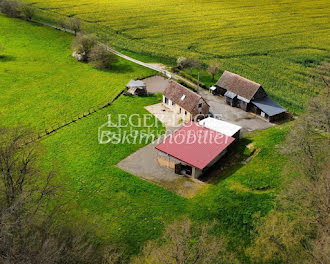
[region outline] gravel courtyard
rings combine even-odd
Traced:
[[[157,139],[156,141],[140,149],[123,160],[118,163],[117,166],[122,169],[135,175],[141,178],[149,181],[161,186],[182,196],[187,197],[193,197],[200,190],[207,185],[203,183],[203,182],[186,177],[175,174],[174,171],[160,166],[157,161],[157,152],[155,148],[158,143]]]
[[[222,96],[215,96],[210,93],[207,90],[201,89],[198,92],[207,102],[210,106],[210,112],[220,117],[220,119],[240,126],[243,128],[241,132],[243,136],[255,130],[261,130],[266,129],[274,125],[258,116],[252,113],[246,112],[238,108],[232,107],[226,104]],[[169,80],[163,77],[159,76],[155,76],[144,79],[145,84],[146,83],[148,92],[153,93],[163,93],[169,82]],[[166,127],[170,127],[172,112],[166,108],[159,105],[155,105],[146,107],[147,110],[152,113],[162,121],[163,118]],[[167,110],[166,114],[164,110]]]
[[[139,177],[154,183],[185,197],[192,197],[204,187],[208,184],[192,179],[175,174],[173,170],[166,168],[160,166],[157,161],[157,152],[155,147],[160,141],[156,141],[140,149],[117,164],[118,167]],[[255,130],[265,129],[274,125],[253,114],[245,112],[238,108],[234,108],[226,104],[223,97],[219,96],[214,96],[207,91],[201,89],[198,93],[207,101],[210,106],[210,112],[215,115],[219,116],[223,120],[236,124],[242,127],[241,135],[245,135]],[[168,130],[174,130],[173,119],[175,113],[161,103],[145,107],[150,112],[154,115],[165,125]],[[162,93],[168,85],[169,81],[161,76],[153,76],[144,80],[146,84],[149,93]]]
[[[210,106],[210,112],[215,115],[219,116],[221,120],[229,122],[238,125],[242,127],[241,135],[245,135],[255,130],[261,130],[266,129],[274,125],[258,116],[252,113],[246,112],[238,108],[232,107],[226,104],[224,98],[221,96],[215,96],[205,90],[200,90],[199,93],[207,102]]]
[[[145,82],[147,89],[148,92],[153,94],[156,93],[163,93],[164,89],[165,90],[169,83],[169,80],[161,76],[157,75],[143,79],[144,83]]]

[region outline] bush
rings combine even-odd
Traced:
[[[35,9],[30,5],[25,3],[23,3],[20,5],[20,9],[22,17],[28,21],[31,21],[35,13]]]
[[[97,38],[95,34],[88,34],[84,35],[80,35],[74,38],[73,42],[72,43],[72,47],[73,55],[77,60],[82,61],[88,61],[89,54],[94,46],[95,46],[97,42]]]
[[[78,31],[79,32],[81,29],[81,20],[78,18],[72,17],[71,19],[70,17],[67,24],[69,28],[73,31],[76,36]]]
[[[216,80],[215,79],[215,75],[219,73],[220,69],[220,65],[219,62],[215,61],[211,61],[211,62],[208,66],[207,72],[212,76],[212,81]]]
[[[0,2],[0,10],[1,12],[9,17],[19,17],[20,15],[19,5],[20,5],[18,1],[16,1],[4,0]]]
[[[57,21],[57,25],[62,28],[64,28],[68,27],[67,22],[65,19],[61,19]]]
[[[94,65],[95,68],[106,69],[107,69],[111,68],[112,64],[118,61],[117,56],[109,52],[104,46],[97,45],[92,48],[92,49],[89,56],[89,61],[91,61]]]

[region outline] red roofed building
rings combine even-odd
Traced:
[[[235,139],[210,129],[201,126],[193,122],[189,122],[169,136],[160,144],[156,148],[158,151],[158,161],[161,166],[165,166],[175,170],[177,174],[187,175],[196,178],[200,176],[209,168],[218,161],[219,161],[226,152],[228,147]]]

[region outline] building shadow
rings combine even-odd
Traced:
[[[250,153],[246,152],[247,146],[253,141],[247,138],[243,138],[233,144],[224,157],[215,164],[199,178],[199,180],[206,183],[215,185],[225,179],[229,177],[242,167],[245,166],[245,161],[252,157],[256,150],[252,150]]]

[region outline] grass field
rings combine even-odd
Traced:
[[[190,199],[184,198],[119,169],[115,164],[144,145],[142,144],[99,145],[98,140],[98,127],[107,122],[107,114],[142,114],[147,113],[143,106],[158,103],[159,95],[141,98],[121,97],[111,106],[74,123],[45,138],[41,142],[45,149],[42,165],[45,169],[55,168],[58,182],[64,186],[61,195],[65,200],[69,199],[71,209],[64,221],[69,225],[82,225],[91,232],[95,241],[100,244],[111,241],[126,245],[129,254],[137,254],[145,241],[160,236],[166,223],[185,214],[189,215],[193,220],[199,223],[216,219],[220,224],[216,226],[215,234],[223,234],[228,238],[230,247],[246,263],[250,263],[243,252],[251,240],[250,232],[253,228],[252,215],[259,212],[264,216],[271,208],[282,179],[281,172],[287,158],[279,153],[278,146],[283,140],[290,124],[279,126],[263,131],[256,132],[243,139],[235,152],[240,154],[237,163],[227,169],[211,184],[195,197]],[[71,37],[61,32],[13,19],[8,19],[0,16],[1,34],[1,44],[5,46],[5,56],[0,63],[1,75],[1,126],[12,126],[31,123],[36,128],[51,120],[61,119],[66,113],[71,113],[71,108],[80,112],[92,102],[104,99],[104,93],[109,89],[100,85],[116,76],[112,73],[96,71],[89,66],[73,61],[67,48]],[[61,90],[51,89],[55,83],[62,86],[71,84],[60,78],[61,74],[73,78],[74,83],[80,80],[79,85],[74,85],[66,102]],[[122,85],[131,74],[146,74],[144,70],[129,64],[130,71],[134,68],[134,72],[118,73],[118,84]],[[88,90],[90,84],[97,92],[89,92],[88,98],[81,93]],[[245,165],[240,162],[250,156],[256,150],[253,159]],[[60,70],[56,66],[63,66],[67,65],[66,69]],[[161,129],[159,122],[154,131]],[[80,79],[75,74],[84,74]],[[54,70],[57,77],[52,77]],[[128,65],[121,62],[124,68]],[[64,110],[60,114],[56,110]],[[40,63],[33,63],[34,59]],[[54,105],[58,105],[55,111]]]
[[[66,184],[69,191],[65,196],[72,196],[75,204],[72,210],[72,220],[78,222],[83,218],[87,219],[85,225],[89,225],[93,231],[94,238],[101,243],[112,241],[123,244],[128,247],[131,254],[136,254],[146,240],[157,237],[161,234],[164,224],[184,214],[191,216],[196,222],[207,222],[213,219],[219,220],[220,225],[216,229],[217,234],[224,234],[229,240],[231,249],[239,255],[245,262],[244,247],[250,243],[250,232],[253,228],[252,219],[253,214],[259,212],[264,215],[272,208],[274,195],[277,191],[281,181],[281,171],[287,158],[279,154],[277,147],[283,140],[287,130],[286,126],[278,127],[255,133],[243,140],[237,148],[237,153],[241,154],[241,159],[247,158],[254,149],[258,150],[252,161],[245,165],[238,163],[224,171],[214,183],[209,185],[196,197],[189,199],[181,197],[162,188],[121,170],[115,166],[118,162],[143,145],[115,144],[100,145],[97,141],[97,128],[105,122],[107,114],[115,115],[119,113],[134,114],[140,114],[147,113],[143,106],[157,102],[157,96],[145,98],[138,98],[122,97],[109,108],[103,110],[64,129],[42,141],[47,150],[48,155],[45,159],[46,167],[54,163],[61,182]],[[135,105],[133,110],[131,104]]]
[[[90,108],[110,101],[124,88],[128,81],[134,78],[150,75],[152,71],[126,61],[120,60],[111,71],[96,70],[92,66],[75,61],[71,56],[70,48],[72,36],[58,31],[19,20],[6,18],[0,15],[0,45],[5,49],[1,51],[0,66],[0,123],[6,125],[18,124],[31,125],[39,130],[51,127],[70,119],[75,115],[84,113]]]
[[[111,0],[107,1],[99,0],[68,1],[58,0],[26,0],[34,3],[42,11],[40,15],[49,19],[57,20],[66,16],[77,16],[84,20],[86,29],[97,33],[110,41],[111,45],[121,50],[125,50],[139,58],[154,57],[162,57],[165,62],[173,62],[179,56],[197,56],[206,62],[217,57],[223,68],[237,73],[262,84],[271,96],[293,112],[302,112],[305,100],[318,93],[318,90],[308,86],[309,77],[309,67],[319,64],[329,56],[330,31],[329,22],[330,2],[325,0],[310,1],[306,0],[284,0],[280,1],[270,0],[247,2],[243,0],[228,1],[222,0],[182,0],[178,1],[172,0]]]

